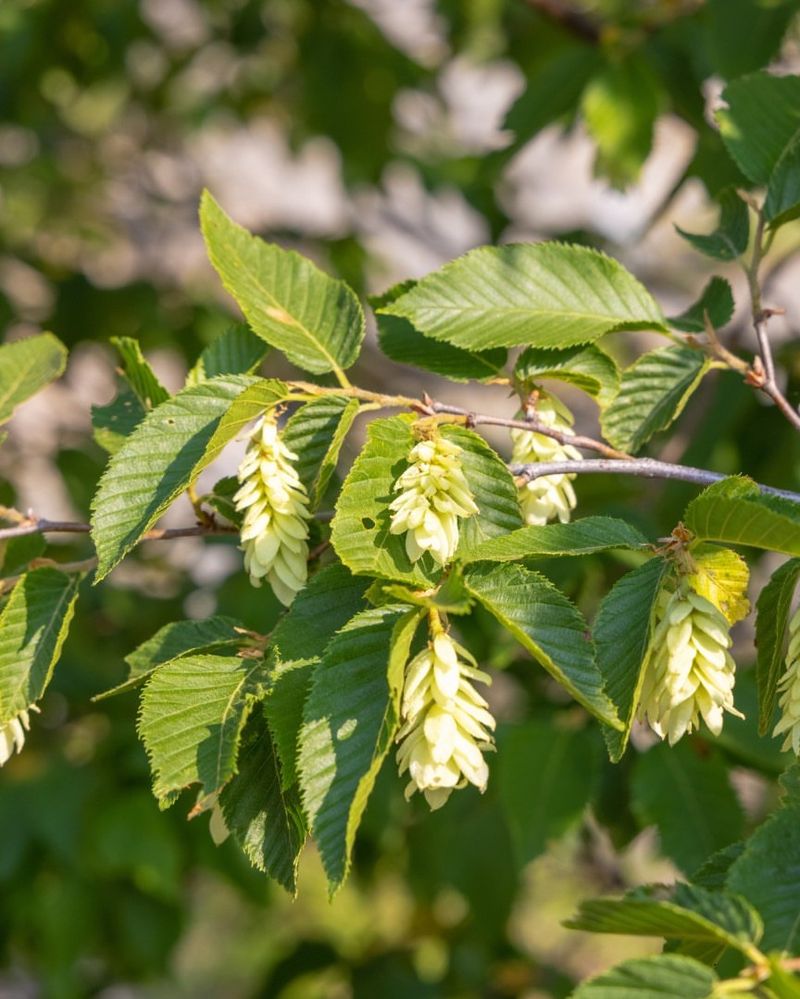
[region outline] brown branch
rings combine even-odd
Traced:
[[[627,454],[590,437],[559,431],[534,419],[518,420],[477,414],[459,407],[428,400],[426,404],[428,412],[435,414],[449,414],[463,417],[467,426],[491,425],[536,432],[553,439],[559,443],[597,452],[608,458],[624,461],[633,459]]]

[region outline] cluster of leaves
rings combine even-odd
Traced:
[[[312,836],[334,891],[348,874],[359,822],[397,731],[403,667],[423,636],[419,626],[427,608],[441,609],[468,628],[471,616],[487,612],[602,728],[611,761],[621,760],[632,727],[659,586],[671,568],[670,559],[626,519],[589,516],[566,525],[523,527],[513,478],[501,457],[473,430],[455,420],[442,431],[462,448],[464,471],[480,513],[464,524],[455,564],[446,575],[429,559],[410,563],[400,540],[388,532],[388,501],[413,440],[411,415],[380,418],[369,423],[367,440],[338,490],[333,479],[340,451],[359,410],[381,404],[380,394],[352,388],[346,373],[358,358],[366,325],[354,292],[298,255],[252,238],[206,196],[200,211],[209,257],[248,321],[210,344],[174,397],[158,382],[135,341],[120,337],[121,389],[115,402],[92,413],[97,442],[111,455],[91,506],[97,583],[116,567],[229,443],[263,411],[279,404],[292,409],[284,429],[315,510],[334,495],[334,520],[314,528],[333,551],[267,637],[229,616],[169,623],[130,655],[127,680],[108,694],[143,686],[139,728],[153,771],[155,796],[167,807],[187,788],[198,790],[193,815],[218,806],[251,862],[293,891],[300,848]],[[695,307],[669,321],[647,291],[618,262],[585,247],[548,243],[482,248],[375,301],[380,346],[390,358],[458,380],[508,379],[525,393],[543,378],[572,384],[597,400],[606,441],[631,454],[674,422],[712,364],[706,351],[679,334],[724,326],[733,314],[733,294],[722,278],[714,278]],[[740,954],[778,997],[798,989],[772,952],[797,952],[797,894],[800,890],[795,771],[784,776],[784,803],[743,845],[727,847],[742,819],[718,752],[728,744],[741,754],[735,727],[703,761],[693,749],[651,749],[636,762],[634,806],[644,823],[658,824],[666,848],[693,881],[669,893],[643,889],[621,900],[588,903],[572,924],[599,932],[640,933],[677,941],[669,954],[622,966],[580,988],[578,995],[616,995],[632,988],[669,995],[708,995],[717,985],[716,965],[724,949]],[[756,693],[762,732],[772,724],[792,594],[800,571],[800,505],[763,494],[752,481],[737,476],[709,488],[684,509],[696,588],[722,607],[732,624],[746,614],[747,565],[724,545],[740,545],[790,555],[758,599]],[[16,538],[4,550],[4,576],[19,576],[0,613],[0,726],[42,698],[70,624],[81,575],[38,563],[44,544],[35,536]],[[767,187],[761,221],[773,231],[800,212],[797,79],[755,75],[730,85],[720,117],[723,140],[754,185]],[[575,800],[564,798],[545,816],[546,802],[525,787],[531,757],[580,761],[582,750],[594,751],[589,728],[544,729],[535,725],[514,728],[500,744],[499,784],[515,847],[525,860],[579,813],[594,790],[574,773]],[[602,553],[625,552],[636,565],[604,597],[592,629],[570,599],[539,570],[541,561]],[[5,346],[0,353],[1,418],[63,370],[65,349],[46,335]],[[686,236],[703,252],[721,261],[740,257],[749,245],[749,209],[735,192],[725,192],[718,231],[709,236]],[[646,329],[665,335],[672,345],[645,353],[622,372],[600,341],[610,333]],[[265,379],[254,374],[270,346],[318,382]],[[201,502],[235,525],[231,482],[223,479]],[[508,369],[508,350],[524,346]]]

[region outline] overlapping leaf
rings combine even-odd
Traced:
[[[68,575],[54,568],[40,567],[29,571],[17,582],[0,615],[0,727],[41,698],[50,681],[71,621],[81,575]]]
[[[203,195],[200,212],[202,230],[210,258],[226,289],[236,300],[254,332],[283,353],[298,367],[314,373],[339,372],[353,364],[359,352],[365,329],[363,313],[356,297],[344,282],[330,277],[301,255],[260,240],[232,221],[206,190]]]
[[[327,395],[310,402],[298,409],[287,422],[283,436],[285,444],[298,455],[297,470],[315,506],[319,502],[335,469],[340,450],[358,412],[359,404],[357,400],[338,396]]]
[[[647,544],[646,538],[632,525],[620,519],[600,516],[590,516],[565,524],[553,524],[523,527],[504,535],[483,542],[461,559],[466,563],[477,561],[503,562],[531,558],[558,556],[578,556],[616,549],[640,549]]]
[[[239,743],[244,725],[255,702],[264,696],[268,677],[264,660],[229,655],[193,654],[174,659],[155,671],[142,696],[138,728],[149,757],[153,774],[153,791],[162,808],[171,805],[182,790],[195,784],[200,784],[200,795],[195,811],[202,811],[212,803],[216,794],[236,772]]]
[[[800,559],[796,558],[785,562],[773,575],[762,591],[757,602],[756,631],[757,663],[756,667],[759,701],[759,732],[763,735],[767,734],[772,725],[777,701],[777,684],[785,668],[785,649],[790,609],[800,573]]]
[[[722,480],[707,488],[687,506],[683,521],[698,539],[753,546],[790,555],[800,555],[800,504],[772,495],[762,494],[754,482],[742,475]]]
[[[721,261],[735,260],[746,251],[749,239],[749,211],[747,205],[734,188],[725,188],[718,196],[720,211],[718,226],[712,233],[705,235],[689,233],[676,226],[678,233],[698,250],[708,256]],[[726,283],[720,278],[716,278],[711,281]]]
[[[584,982],[571,995],[571,999],[708,999],[719,979],[712,969],[692,958],[669,954],[655,956],[628,960]]]
[[[264,717],[257,710],[249,718],[242,737],[238,761],[238,772],[221,792],[219,800],[227,826],[253,865],[272,877],[294,895],[296,888],[296,867],[305,838],[305,827],[297,788],[283,788],[276,750]]]
[[[616,447],[624,451],[635,452],[657,432],[666,429],[678,417],[709,367],[709,360],[701,351],[677,346],[658,349],[644,354],[630,367],[623,372],[619,392],[613,401],[604,411],[601,423],[604,436]]]
[[[731,625],[745,618],[751,609],[747,594],[749,571],[746,561],[734,551],[711,544],[701,544],[691,548],[691,557],[695,569],[686,577],[693,590],[712,602],[725,616]]]
[[[623,726],[621,731],[603,729],[612,761],[618,761],[625,751],[639,698],[645,661],[654,623],[654,605],[666,568],[664,560],[655,557],[621,578],[606,595],[601,603],[594,629],[598,665],[604,680],[606,692],[613,703]]]
[[[735,305],[732,290],[729,283],[723,278],[715,276],[708,282],[699,299],[681,314],[669,319],[670,324],[676,329],[689,333],[706,333],[706,319],[715,330],[727,325],[733,317]]]
[[[540,347],[566,347],[599,339],[602,335],[616,329],[664,329],[665,320],[655,302],[641,284],[616,261],[585,247],[548,243],[478,248],[424,278],[382,311],[409,320],[422,334],[470,350],[525,344]]]
[[[379,769],[390,748],[397,725],[403,671],[420,612],[392,606],[365,610],[352,619],[330,642],[313,674],[312,687],[305,705],[298,757],[298,767],[304,808],[332,890],[336,890],[348,872],[355,833]]]
[[[214,651],[227,646],[232,649],[244,642],[239,622],[232,618],[220,615],[201,620],[190,620],[171,622],[160,629],[150,638],[124,658],[129,671],[128,675],[122,683],[92,698],[96,701],[133,689],[146,681],[158,667],[180,656],[201,651],[206,652]]]
[[[531,347],[522,352],[515,365],[515,377],[523,381],[537,382],[541,379],[553,379],[571,384],[596,398],[601,407],[609,403],[617,393],[619,385],[619,371],[616,363],[612,357],[595,344],[559,349]]]
[[[603,680],[594,659],[594,649],[585,620],[568,598],[543,576],[518,564],[496,564],[482,563],[469,566],[464,576],[467,589],[533,656],[568,692],[591,713],[607,724],[616,727],[620,724],[613,706],[603,688]]]
[[[268,347],[262,339],[254,335],[246,326],[236,325],[225,331],[204,348],[199,358],[188,374],[185,384],[193,385],[221,375],[252,374],[267,354]]]
[[[120,357],[124,377],[146,411],[153,409],[169,398],[169,393],[161,384],[149,364],[143,356],[139,342],[132,337],[111,337],[110,341],[116,349]]]

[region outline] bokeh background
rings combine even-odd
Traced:
[[[229,325],[233,311],[206,261],[196,215],[200,191],[207,186],[236,220],[273,241],[300,250],[367,296],[487,242],[557,238],[597,245],[620,259],[650,287],[670,314],[696,298],[711,267],[673,229],[711,230],[716,192],[741,181],[712,125],[725,80],[769,65],[775,72],[800,72],[799,0],[82,0],[0,0],[0,330],[8,341],[50,328],[72,349],[66,377],[19,410],[0,456],[0,500],[53,518],[84,519],[106,455],[91,437],[90,406],[107,404],[116,390],[110,336],[135,336],[167,387],[176,390],[201,348]],[[469,646],[498,672],[492,706],[505,724],[489,793],[461,792],[436,816],[405,804],[392,766],[382,774],[358,840],[354,876],[331,904],[314,852],[304,855],[297,902],[252,870],[233,845],[214,848],[204,820],[186,823],[187,802],[160,814],[150,794],[146,755],[135,737],[136,694],[95,705],[90,698],[123,676],[123,656],[170,619],[232,612],[263,633],[278,612],[268,597],[249,588],[229,540],[144,546],[97,591],[86,586],[64,655],[28,745],[0,774],[0,997],[386,999],[566,996],[577,980],[622,958],[654,950],[655,944],[623,938],[592,939],[559,926],[580,898],[653,879],[671,879],[760,819],[772,801],[782,755],[748,723],[727,722],[725,737],[682,745],[678,764],[725,788],[701,845],[658,791],[665,759],[639,735],[636,751],[616,769],[604,762],[599,735],[529,661],[479,616],[464,627]],[[651,444],[651,453],[796,488],[800,461],[797,438],[733,376],[709,378],[671,437]],[[588,477],[579,483],[581,512],[625,513],[653,537],[670,531],[692,488]],[[800,355],[791,342],[800,321],[798,223],[784,227],[767,262],[765,301],[787,311],[773,326],[790,398],[800,391]],[[474,388],[444,385],[382,359],[372,338],[353,378],[366,385],[475,403]],[[544,567],[588,613],[629,563],[620,555]],[[744,351],[751,349],[743,278],[729,266],[739,308],[727,336]],[[567,392],[583,429],[594,427],[593,407]],[[502,390],[485,389],[483,410],[510,412]],[[58,558],[85,555],[81,541],[57,545]],[[189,503],[178,503],[167,522],[188,523]],[[752,640],[746,621],[739,632],[746,667]],[[645,343],[611,344],[624,359]],[[753,696],[746,672],[739,680],[740,702]],[[266,372],[287,374],[286,365],[267,359]],[[216,472],[235,467],[235,450]]]

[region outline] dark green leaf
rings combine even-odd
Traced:
[[[314,506],[318,504],[335,469],[341,447],[359,409],[358,400],[326,395],[299,408],[288,420],[283,435],[284,443],[298,455],[297,471],[308,492]]]
[[[706,317],[714,329],[718,329],[726,325],[732,319],[735,305],[730,284],[722,277],[713,277],[706,286],[699,300],[683,313],[669,319],[670,324],[676,329],[689,333],[704,333],[706,328]]]
[[[293,894],[296,890],[296,867],[305,838],[305,828],[297,788],[287,790],[282,786],[279,764],[269,730],[262,715],[256,711],[248,720],[242,738],[238,761],[238,772],[220,794],[220,803],[227,826],[253,865],[272,877]]]
[[[756,631],[756,644],[758,655],[756,669],[759,698],[759,733],[766,736],[772,726],[777,700],[777,684],[785,668],[785,647],[790,609],[800,573],[800,559],[796,558],[785,562],[773,575],[762,591],[757,602]]]
[[[379,769],[392,744],[397,725],[404,668],[420,613],[395,606],[365,610],[352,619],[330,642],[313,674],[312,687],[305,704],[297,764],[304,808],[331,887],[334,892],[347,876],[356,832]]]
[[[684,871],[692,871],[716,851],[741,838],[744,813],[730,784],[728,770],[719,754],[714,751],[699,753],[690,742],[685,740],[673,747],[661,743],[636,760],[631,785],[633,810],[642,826],[654,824],[659,832],[662,851]],[[747,893],[730,883],[729,888],[747,897]]]
[[[562,556],[578,556],[615,549],[640,549],[647,544],[645,537],[633,526],[622,520],[609,517],[593,516],[584,518],[565,524],[552,524],[520,528],[502,536],[485,541],[472,551],[462,560],[466,563],[480,561],[502,562],[541,557]]]
[[[749,240],[749,208],[734,188],[725,188],[718,196],[720,211],[718,226],[712,233],[705,235],[688,233],[676,225],[677,232],[700,252],[716,260],[729,261],[738,259],[746,251]],[[727,284],[722,278],[713,278],[709,287],[717,280]],[[672,321],[679,329],[685,328]],[[715,326],[725,324],[715,322]]]
[[[518,380],[537,383],[540,379],[553,379],[571,384],[596,398],[601,407],[607,405],[617,393],[619,386],[619,371],[616,363],[611,356],[594,344],[561,349],[551,349],[531,347],[523,351],[515,364],[514,373]]]
[[[241,625],[235,619],[223,616],[213,616],[207,619],[179,621],[167,624],[125,658],[129,671],[124,682],[94,697],[93,701],[99,701],[114,695],[133,689],[146,681],[158,667],[180,656],[200,652],[209,652],[226,646],[231,647],[244,644],[244,637],[237,629]]]
[[[123,383],[117,396],[112,402],[104,406],[91,406],[91,417],[94,438],[100,446],[110,454],[115,454],[123,445],[125,441],[144,418],[147,411],[137,396],[127,383]]]
[[[786,148],[777,162],[770,178],[764,205],[764,216],[773,229],[797,218],[800,213],[800,135],[798,135]]]
[[[575,606],[545,577],[518,564],[493,564],[483,563],[470,566],[463,575],[467,588],[567,691],[591,713],[607,724],[616,727],[619,723],[615,711],[604,690],[602,678],[594,659],[594,649],[585,620]]]
[[[216,338],[204,349],[194,366],[187,375],[186,385],[193,385],[221,375],[252,374],[267,354],[268,348],[263,339],[254,335],[246,326],[238,325],[232,327]]]
[[[709,361],[703,351],[677,346],[658,349],[644,354],[630,367],[623,372],[618,395],[604,411],[601,422],[603,434],[615,447],[625,451],[636,452],[657,432],[668,428],[677,418],[709,368]]]
[[[612,762],[618,761],[625,751],[638,702],[646,656],[652,633],[655,603],[667,566],[663,559],[654,558],[620,578],[601,602],[594,629],[598,665],[604,680],[605,690],[615,706],[624,727],[621,732],[603,729]]]
[[[501,730],[498,736],[499,749],[496,768],[497,792],[508,824],[520,868],[544,851],[549,842],[560,837],[579,820],[591,798],[599,776],[599,742],[596,732],[588,729],[578,730],[558,727],[547,721],[530,721],[520,725],[509,726]]]
[[[117,351],[120,357],[122,365],[122,372],[126,380],[146,411],[154,409],[171,396],[160,383],[143,355],[138,341],[130,337],[111,337],[110,341]]]

